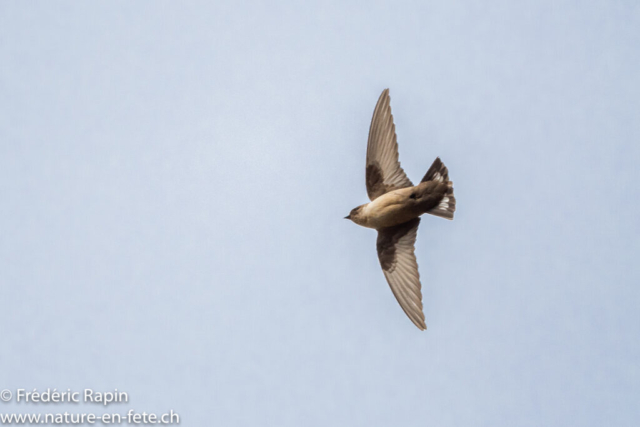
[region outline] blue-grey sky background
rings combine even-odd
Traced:
[[[107,407],[106,412],[176,410],[186,426],[604,426],[637,426],[640,421],[640,190],[640,7],[636,1],[230,2],[3,2],[0,8],[0,304],[2,308],[0,389],[121,390],[129,392],[130,404]],[[352,208],[365,202],[364,165],[369,122],[378,96],[389,86],[403,168],[417,182],[437,155],[448,165],[458,201],[455,221],[424,217],[416,244],[428,331],[421,332],[406,318],[386,284],[375,251],[376,233],[342,219]],[[104,412],[102,407],[0,403],[0,412]]]

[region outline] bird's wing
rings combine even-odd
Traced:
[[[425,330],[426,326],[423,312],[421,287],[416,259],[414,252],[414,248],[420,217],[399,225],[378,230],[377,249],[379,260],[385,276],[395,297],[406,314],[419,329]]]
[[[369,133],[366,161],[366,184],[368,196],[372,200],[387,192],[401,188],[413,186],[412,182],[408,179],[398,160],[398,148],[390,103],[389,90],[385,88],[380,97],[374,111]]]

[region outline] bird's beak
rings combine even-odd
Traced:
[[[349,215],[345,217],[343,218],[345,219],[351,219],[350,215]]]

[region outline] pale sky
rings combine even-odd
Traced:
[[[328,2],[4,2],[0,7],[0,300],[4,322],[0,344],[0,389],[126,390],[130,403],[110,406],[0,403],[0,413],[178,411],[183,426],[637,426],[640,422],[640,202],[640,7],[636,1],[505,1]],[[423,217],[416,244],[428,331],[420,332],[404,315],[384,280],[375,251],[376,233],[342,219],[354,207],[366,202],[364,167],[369,121],[381,90],[389,87],[402,164],[410,179],[417,183],[438,155],[448,167],[458,201],[455,221]]]

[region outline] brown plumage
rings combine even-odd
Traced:
[[[371,202],[354,208],[346,218],[364,227],[373,228],[378,231],[377,248],[379,260],[385,276],[395,297],[404,311],[413,323],[421,330],[426,329],[423,311],[420,279],[414,251],[415,241],[420,220],[419,216],[425,213],[452,220],[455,210],[456,202],[453,192],[453,183],[449,180],[447,168],[439,158],[435,160],[419,184],[414,187],[403,170],[398,159],[398,149],[388,89],[384,89],[375,108],[369,133],[365,179],[367,192]]]

